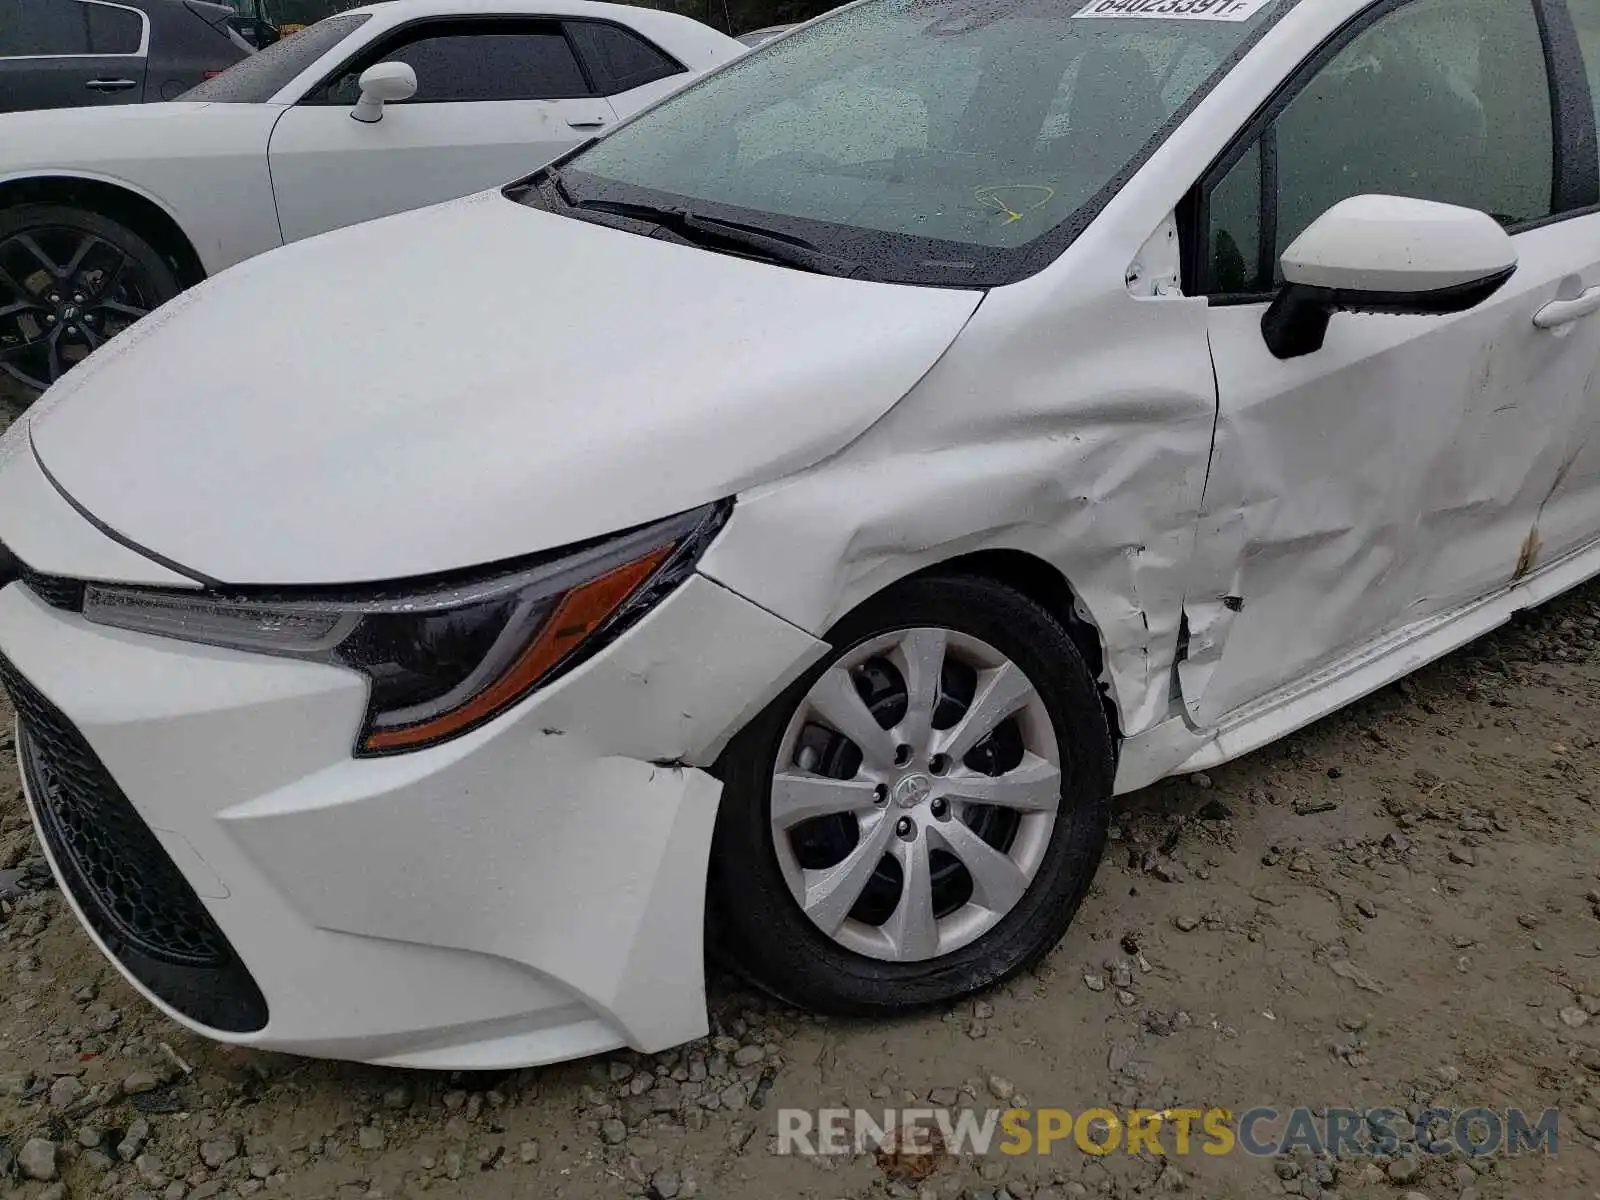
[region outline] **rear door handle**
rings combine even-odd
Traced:
[[[132,79],[93,79],[84,84],[87,88],[101,92],[113,92],[127,90],[138,86],[137,81]]]
[[[575,129],[591,129],[603,127],[607,121],[602,117],[595,117],[587,119],[572,119],[567,122],[570,128]]]
[[[1551,302],[1536,313],[1533,320],[1536,327],[1547,330],[1559,328],[1600,311],[1600,285],[1589,289],[1576,298]]]

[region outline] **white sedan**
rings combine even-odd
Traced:
[[[335,228],[466,194],[525,173],[746,50],[740,43],[692,19],[665,12],[580,0],[395,0],[328,18],[239,63],[172,103],[32,112],[0,116],[0,373],[39,390],[144,313],[207,276],[265,250]]]
[[[206,1034],[259,1047],[428,1067],[508,1066],[619,1047],[656,1050],[706,1031],[702,931],[751,980],[815,1011],[875,1016],[952,1003],[1035,964],[1059,942],[1093,882],[1119,793],[1245,754],[1374,690],[1600,571],[1600,0],[866,0],[802,26],[519,183],[284,248],[202,284],[70,375],[0,441],[0,654],[28,801],[64,891],[102,947],[157,1005]]]

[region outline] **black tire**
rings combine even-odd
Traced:
[[[0,388],[8,388],[29,401],[40,392],[39,383],[51,384],[92,349],[89,336],[66,337],[62,313],[47,313],[46,295],[28,287],[29,278],[43,278],[44,264],[18,252],[16,238],[23,234],[61,246],[61,238],[95,238],[103,245],[84,269],[92,275],[98,263],[111,261],[101,251],[108,247],[124,260],[105,296],[85,293],[89,301],[83,310],[99,316],[99,329],[112,331],[97,339],[103,343],[134,319],[123,311],[96,310],[96,303],[112,300],[129,308],[152,310],[184,290],[173,265],[142,236],[118,221],[71,205],[25,204],[0,210],[0,268],[42,306],[37,311],[0,319]],[[25,317],[36,332],[47,315],[55,316],[63,337],[54,360],[40,350],[42,341],[21,324]],[[14,302],[10,287],[0,276],[0,311]],[[99,276],[113,279],[109,265]]]
[[[809,1010],[841,1016],[885,1016],[947,1003],[994,985],[1037,961],[1060,941],[1090,886],[1108,836],[1113,778],[1113,744],[1098,689],[1075,644],[1060,622],[1039,605],[1009,588],[972,576],[922,576],[894,585],[841,620],[827,637],[835,652],[797,681],[734,739],[723,759],[724,794],[717,819],[710,864],[708,901],[713,949],[723,964],[779,998]],[[821,674],[849,649],[887,632],[920,626],[941,627],[981,639],[1002,652],[1026,673],[1050,713],[1061,756],[1064,800],[1038,873],[1017,906],[984,935],[961,949],[927,962],[895,962],[859,955],[834,942],[805,916],[785,883],[769,833],[771,781],[779,744],[796,708]]]

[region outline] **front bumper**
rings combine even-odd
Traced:
[[[652,1052],[706,1031],[702,953],[705,868],[721,785],[704,770],[730,735],[823,651],[822,643],[715,583],[694,575],[618,641],[496,721],[448,744],[412,754],[359,761],[350,755],[365,710],[365,681],[338,668],[227,651],[99,627],[46,604],[21,584],[0,589],[0,651],[20,680],[21,744],[40,743],[39,702],[56,711],[114,786],[223,938],[246,981],[259,989],[264,1019],[217,1019],[228,1031],[191,1014],[215,1012],[146,967],[96,910],[95,884],[60,853],[63,835],[36,793],[49,774],[35,762],[24,787],[47,853],[88,932],[139,990],[174,1018],[218,1040],[303,1054],[418,1067],[476,1069],[531,1065],[627,1046]],[[122,863],[152,863],[149,846],[125,842]],[[242,986],[213,976],[199,992]],[[161,883],[163,867],[145,867],[144,883]]]

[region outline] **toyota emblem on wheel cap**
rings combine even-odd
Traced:
[[[895,786],[893,794],[896,804],[903,808],[913,808],[927,799],[932,790],[932,782],[926,775],[914,774],[901,779]]]

